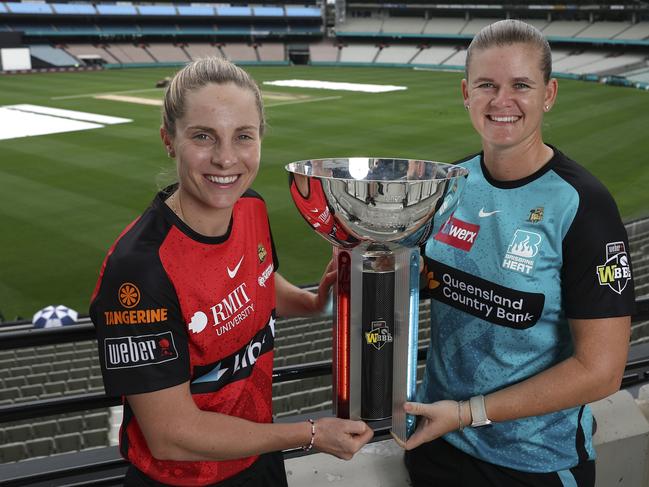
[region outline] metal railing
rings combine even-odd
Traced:
[[[122,402],[119,397],[112,397],[102,393],[92,393],[51,399],[43,401],[23,402],[0,407],[0,423],[36,418],[49,415],[74,412],[118,405]],[[0,350],[29,347],[95,339],[94,325],[86,323],[64,327],[44,329],[30,329],[0,332]],[[332,361],[323,361],[301,365],[276,367],[273,373],[273,383],[277,383],[326,375],[331,374]],[[621,387],[627,387],[649,380],[649,353],[647,357],[627,362]],[[636,313],[633,317],[633,321],[642,321],[649,320],[649,298],[636,301]],[[425,360],[426,348],[418,349],[418,360]]]
[[[96,486],[116,486],[122,484],[127,464],[119,455],[116,447],[108,447],[11,464],[0,465],[0,477],[6,487],[53,485]],[[119,405],[121,398],[108,396],[103,393],[91,393],[40,401],[24,402],[0,407],[0,424],[8,422]],[[0,331],[0,350],[29,347],[95,339],[94,326],[88,322],[67,327],[48,329],[24,329]],[[277,383],[331,374],[332,361],[323,361],[303,365],[274,368],[273,383]],[[649,351],[646,356],[627,362],[622,388],[649,381]],[[636,301],[636,313],[633,317],[634,321],[649,321],[649,298]],[[389,436],[389,421],[382,421],[372,425],[375,432],[374,441],[385,439]],[[287,459],[304,453],[297,449],[284,452]],[[426,348],[418,350],[418,360],[425,360]]]

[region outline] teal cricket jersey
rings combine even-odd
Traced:
[[[447,222],[437,222],[425,246],[432,328],[424,381],[418,392],[418,400],[428,403],[443,399],[465,400],[477,394],[487,394],[531,377],[567,358],[574,352],[568,320],[632,315],[634,300],[627,236],[614,201],[604,186],[582,167],[554,148],[554,156],[543,168],[523,180],[500,182],[490,177],[479,154],[459,163],[470,171],[458,208]],[[463,451],[488,462],[528,472],[551,472],[573,467],[581,461],[594,458],[592,442],[592,415],[589,407],[581,406],[545,415],[504,422],[481,428],[469,428],[446,435],[446,440]]]

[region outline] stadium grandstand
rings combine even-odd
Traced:
[[[492,21],[508,18],[522,19],[538,27],[548,38],[552,48],[554,76],[572,80],[649,90],[649,2],[624,0],[614,2],[573,0],[569,5],[553,1],[501,3],[477,0],[453,3],[322,0],[255,3],[241,2],[73,2],[0,2],[0,80],[29,73],[119,72],[133,68],[173,68],[204,56],[220,56],[245,66],[369,68],[413,69],[440,72],[463,71],[467,47],[474,34]],[[0,321],[0,485],[121,485],[126,467],[116,447],[121,416],[120,398],[105,396],[92,325],[83,311],[75,325],[48,329],[34,329],[31,320]],[[595,439],[599,457],[597,486],[646,487],[649,483],[649,199],[644,209],[634,210],[632,219],[626,218],[638,303],[632,326],[632,343],[621,392],[593,406],[600,430]],[[331,316],[277,321],[273,403],[275,422],[331,414]],[[392,447],[386,422],[377,425],[375,441],[347,465],[320,456],[285,451],[290,486],[314,485],[406,485],[400,453]],[[419,375],[423,374],[423,355],[429,339],[429,302],[420,302],[419,352]],[[0,285],[0,308],[6,298]]]
[[[547,36],[553,48],[556,74],[594,81],[607,80],[648,90],[649,13],[645,2],[612,5],[608,2],[573,2],[569,5],[537,5],[525,3],[496,5],[478,1],[468,4],[434,4],[410,1],[407,7],[387,2],[363,3],[338,1],[326,3],[264,6],[226,6],[166,4],[142,5],[121,2],[117,4],[0,2],[0,32],[5,48],[29,48],[29,69],[68,69],[101,65],[106,67],[168,63],[177,64],[208,55],[222,56],[239,63],[322,63],[394,65],[441,69],[462,69],[466,46],[474,34],[485,25],[501,18],[517,18],[533,24]],[[8,64],[2,71],[14,70]]]

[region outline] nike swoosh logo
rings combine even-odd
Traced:
[[[497,210],[489,212],[485,212],[484,209],[485,208],[481,208],[479,212],[479,217],[482,218],[491,216],[496,213],[499,213],[500,211],[501,210]]]
[[[318,209],[311,209],[309,210],[313,213],[318,213],[321,211]]]
[[[233,270],[229,270],[231,269],[228,267],[226,267],[229,276],[232,280],[235,277],[238,271],[243,260],[244,256],[242,256],[240,260]]]

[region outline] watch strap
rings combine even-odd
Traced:
[[[485,399],[483,395],[478,395],[470,398],[469,402],[472,419],[471,427],[479,427],[491,425],[492,421],[487,417],[485,405]]]

